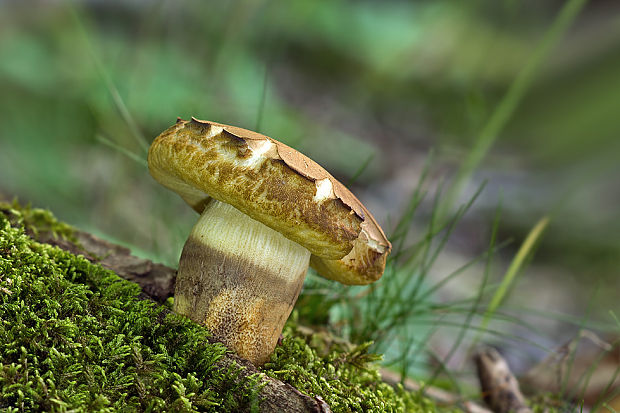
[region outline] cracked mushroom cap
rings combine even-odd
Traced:
[[[164,186],[176,192],[200,214],[210,197],[231,205],[252,218],[281,233],[286,237],[311,251],[310,265],[322,276],[346,284],[370,284],[381,277],[391,245],[373,217],[351,192],[314,161],[293,149],[264,135],[236,127],[193,118],[189,121],[179,120],[155,139],[149,150],[148,163],[151,175]]]

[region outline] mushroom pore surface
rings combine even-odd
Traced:
[[[207,327],[215,337],[236,353],[258,366],[266,362],[276,345],[279,336],[303,285],[309,262],[310,252],[300,245],[288,239],[278,232],[244,214],[228,204],[212,199],[206,206],[199,220],[194,226],[182,252],[176,284],[174,310]]]

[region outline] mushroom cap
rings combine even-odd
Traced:
[[[151,175],[162,185],[176,192],[200,214],[211,197],[231,205],[252,218],[268,226],[309,250],[312,254],[310,264],[324,277],[347,284],[369,284],[381,277],[391,245],[373,217],[351,192],[314,161],[293,149],[267,136],[237,127],[192,118],[189,122],[181,119],[155,139],[148,152],[148,164]]]

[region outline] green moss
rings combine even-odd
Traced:
[[[416,393],[407,392],[400,387],[396,389],[381,381],[377,363],[381,356],[367,352],[371,342],[354,346],[331,341],[327,343],[320,339],[319,335],[303,335],[297,327],[293,316],[283,331],[284,338],[282,345],[277,348],[270,361],[264,367],[263,371],[270,376],[289,383],[304,393],[323,398],[330,406],[333,412],[438,412],[437,406],[429,400]]]
[[[0,202],[0,212],[10,221],[13,226],[23,227],[27,232],[35,235],[48,234],[53,237],[60,237],[74,242],[78,242],[74,236],[74,229],[69,225],[58,220],[49,210],[38,208],[33,208],[29,205],[21,206],[16,199],[12,203]]]
[[[13,411],[33,410],[56,411],[236,411],[242,408],[256,410],[259,375],[244,381],[234,380],[239,372],[235,368],[223,372],[215,363],[227,350],[222,346],[207,343],[208,331],[184,318],[164,311],[171,305],[158,306],[148,301],[138,299],[139,287],[84,259],[52,246],[34,241],[29,235],[45,232],[71,239],[74,230],[58,221],[47,211],[14,205],[0,204],[0,410]],[[388,412],[393,411],[434,412],[437,408],[428,400],[381,382],[375,361],[380,357],[367,352],[368,345],[325,344],[320,335],[302,333],[293,319],[286,326],[283,342],[263,370],[265,374],[289,383],[308,395],[322,397],[335,412],[362,411]],[[244,395],[240,402],[231,395]]]
[[[583,410],[582,406],[577,405],[556,394],[546,393],[541,393],[529,399],[528,404],[533,412],[534,413],[549,413],[572,412],[579,412]]]
[[[226,351],[223,346],[207,343],[207,331],[182,317],[172,314],[163,317],[162,309],[147,301],[135,299],[140,291],[137,285],[123,280],[113,273],[60,249],[36,242],[26,235],[22,226],[12,227],[17,222],[24,222],[25,217],[9,220],[6,214],[0,213],[0,408],[17,411],[29,410],[62,411],[74,409],[85,411],[172,411],[210,410],[215,411],[233,411],[239,407],[230,394],[247,394],[246,404],[250,404],[256,381],[235,385],[233,379],[237,372],[216,369],[215,363]],[[14,209],[12,219],[20,213]]]

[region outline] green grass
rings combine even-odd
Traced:
[[[527,258],[531,255],[536,243],[542,235],[549,222],[549,217],[544,217],[534,226],[519,249],[502,279],[502,281],[494,293],[488,305],[481,323],[482,330],[486,329],[493,316],[506,297],[510,289],[513,285],[516,277],[524,265]]]
[[[505,126],[513,115],[528,90],[532,85],[541,66],[552,50],[576,19],[589,0],[567,0],[554,20],[519,73],[511,83],[507,91],[477,136],[465,159],[461,165],[442,208],[444,214],[446,208],[451,210],[456,199],[460,194],[464,186],[487,154]]]
[[[425,183],[422,179],[410,198],[409,205],[396,226],[395,235],[391,237],[394,249],[388,260],[387,268],[382,279],[368,287],[346,287],[333,284],[313,276],[307,281],[298,306],[303,323],[329,326],[336,334],[354,342],[372,342],[372,350],[386,355],[385,365],[401,373],[403,378],[413,376],[432,381],[436,376],[431,365],[438,363],[443,367],[443,360],[432,359],[434,355],[429,345],[431,339],[439,330],[443,332],[456,328],[461,330],[460,337],[456,339],[451,353],[456,351],[473,316],[481,312],[479,306],[483,294],[489,294],[482,285],[477,297],[457,302],[438,303],[435,296],[439,290],[480,259],[475,259],[439,280],[433,281],[426,279],[430,269],[436,261],[459,221],[475,201],[475,196],[440,227],[432,216],[425,229],[413,243],[407,239],[416,212],[428,193],[424,188]],[[442,373],[449,375],[452,389],[460,389],[458,382],[448,369],[442,367]],[[432,211],[438,211],[442,193],[438,191],[434,196]],[[494,251],[493,243],[486,255],[491,256]],[[498,334],[495,330],[489,334]]]

